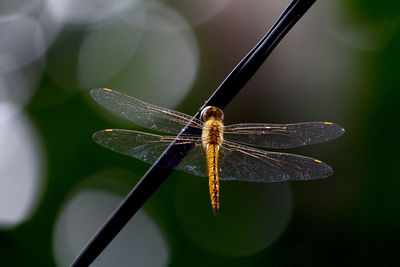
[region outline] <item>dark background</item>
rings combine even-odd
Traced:
[[[275,184],[253,184],[236,182],[221,182],[221,211],[217,217],[212,216],[206,179],[175,171],[96,261],[96,266],[268,266],[335,266],[339,265],[386,266],[399,264],[400,242],[400,170],[399,113],[400,2],[393,0],[377,1],[337,0],[318,1],[281,42],[261,69],[225,110],[225,124],[244,122],[288,123],[306,121],[334,121],[346,129],[345,135],[331,142],[287,151],[317,158],[332,166],[336,173],[324,180]],[[215,1],[71,1],[65,0],[11,1],[1,0],[0,8],[0,266],[68,266],[90,238],[150,166],[136,160],[107,150],[92,142],[91,135],[97,130],[107,128],[140,129],[134,125],[109,113],[90,98],[89,91],[95,87],[109,87],[150,103],[194,114],[235,65],[264,34],[290,1],[233,0]]]

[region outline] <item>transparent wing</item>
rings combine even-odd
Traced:
[[[91,96],[100,104],[111,111],[139,125],[152,130],[173,134],[177,134],[181,131],[183,127],[190,123],[190,127],[201,129],[203,124],[201,121],[196,119],[192,120],[191,116],[175,111],[149,104],[119,92],[105,88],[97,88],[91,90]]]
[[[99,144],[107,148],[117,152],[123,154],[136,158],[152,165],[156,161],[175,138],[174,136],[165,136],[135,131],[119,129],[100,130],[93,135],[93,139]],[[176,141],[175,145],[178,146],[185,144],[193,144],[194,146],[183,159],[176,168],[197,176],[207,176],[206,160],[205,153],[201,145],[201,137],[197,136],[183,136]],[[167,163],[161,167],[172,168]]]
[[[224,141],[221,147],[221,153],[219,165],[220,180],[234,180],[256,182],[277,182],[289,180],[307,180],[323,178],[332,174],[332,169],[324,163],[318,160],[298,155],[270,152],[249,147],[233,142]],[[102,146],[112,150],[141,160],[152,165],[155,162],[175,138],[174,136],[165,136],[135,131],[118,129],[112,129],[98,131],[93,135],[93,139]],[[176,169],[198,176],[207,176],[206,156],[201,144],[201,137],[197,136],[183,136],[176,141],[175,145],[183,147],[184,144],[190,144],[194,145],[193,147],[178,165]],[[172,167],[167,163],[161,167],[171,168]]]
[[[224,127],[224,137],[227,141],[231,141],[254,146],[273,148],[291,148],[324,142],[339,137],[344,133],[344,129],[340,126],[336,124],[328,122],[307,122],[305,123],[283,124],[237,124]]]
[[[255,182],[278,182],[290,180],[309,180],[327,177],[333,173],[332,169],[326,164],[318,160],[311,158],[298,155],[265,151],[230,142],[224,142],[221,150],[220,167],[220,180],[235,180]]]

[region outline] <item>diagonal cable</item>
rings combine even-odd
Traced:
[[[151,167],[127,196],[114,211],[104,224],[92,238],[80,253],[71,266],[88,266],[96,259],[132,217],[143,205],[147,200],[159,187],[173,170],[159,167],[158,164],[166,166],[166,162],[171,166],[176,166],[183,158],[192,147],[189,145],[184,145],[174,146],[174,141]],[[227,77],[199,110],[193,118],[199,118],[202,109],[206,106],[215,106],[223,109],[243,87],[256,72],[276,46],[286,34],[306,12],[316,0],[293,0],[275,23],[262,39],[258,43],[242,60]],[[189,128],[187,125],[178,136],[188,132]]]

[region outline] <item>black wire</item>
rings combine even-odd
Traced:
[[[273,26],[259,42],[235,68],[221,84],[205,105],[212,106],[216,106],[223,109],[256,72],[283,37],[311,6],[316,0],[299,0],[297,1],[292,1]]]
[[[121,203],[80,253],[71,266],[89,266],[115,237],[126,224],[163,182],[173,170],[158,167],[159,163],[164,166],[176,166],[183,158],[191,148],[191,146],[183,145],[173,145],[174,141],[162,155],[158,160],[146,173],[138,183]],[[250,51],[221,84],[194,117],[199,119],[201,110],[206,106],[216,106],[222,109],[225,107],[256,72],[279,42],[291,28],[305,13],[316,0],[294,0],[289,5],[273,26],[254,48]],[[194,129],[186,126],[180,134],[187,133]]]

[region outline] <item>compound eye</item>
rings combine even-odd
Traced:
[[[217,109],[217,118],[220,120],[224,120],[224,114],[222,110],[218,108]]]
[[[203,121],[206,121],[210,119],[210,118],[214,118],[219,120],[223,120],[224,116],[222,110],[216,107],[208,106],[204,108],[201,114],[201,117]]]
[[[205,121],[209,119],[210,115],[209,112],[210,114],[210,110],[212,107],[210,106],[208,106],[204,108],[201,113],[201,116],[200,116],[203,121]]]

